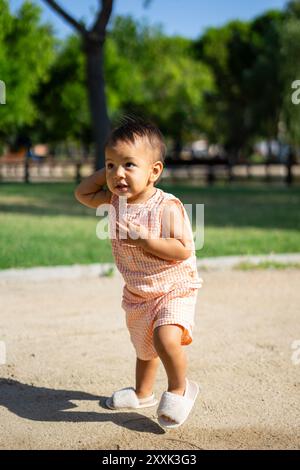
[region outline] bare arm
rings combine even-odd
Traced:
[[[157,239],[148,237],[144,238],[139,238],[137,242],[145,251],[165,260],[181,261],[190,257],[193,249],[192,236],[182,214],[181,210],[176,204],[172,203],[166,205],[163,211],[162,218],[162,238]]]
[[[165,260],[176,261],[185,260],[191,255],[191,251],[187,248],[178,240],[174,238],[161,238],[159,239],[150,239],[141,241],[140,245],[145,251]]]
[[[91,208],[96,208],[102,204],[109,203],[111,198],[112,193],[108,190],[103,189],[103,187],[106,183],[106,169],[102,168],[90,176],[84,179],[77,187],[74,194],[77,200],[84,205]]]

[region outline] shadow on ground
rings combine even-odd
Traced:
[[[0,405],[6,408],[19,417],[31,420],[45,422],[111,422],[119,426],[135,431],[156,434],[164,434],[165,432],[160,426],[148,417],[136,412],[122,412],[106,411],[105,400],[109,397],[101,396],[96,396],[85,392],[65,390],[55,390],[21,383],[15,380],[9,379],[0,379]],[[100,408],[99,412],[85,412],[67,411],[78,407],[70,402],[75,401],[85,400],[100,402]],[[105,408],[105,413],[100,410]]]

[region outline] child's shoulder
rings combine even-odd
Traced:
[[[178,204],[181,205],[182,205],[182,202],[178,197],[171,193],[160,190],[161,192],[161,203],[167,202],[171,202],[170,203],[173,201]]]

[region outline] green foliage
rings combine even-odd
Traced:
[[[271,138],[276,137],[278,122],[282,99],[282,92],[280,80],[280,30],[283,19],[283,13],[275,11],[271,11],[250,22],[233,21],[220,28],[209,28],[195,45],[195,52],[196,56],[207,63],[212,70],[216,83],[216,93],[207,96],[207,105],[211,115],[216,116],[212,121],[210,132],[211,138],[222,142],[232,153],[237,155],[240,150],[249,148],[254,139],[258,137],[264,137]]]
[[[249,155],[253,142],[259,138],[272,139],[277,137],[279,122],[285,131],[285,140],[294,145],[300,145],[300,107],[291,102],[292,82],[300,78],[299,61],[294,58],[300,57],[300,12],[299,1],[289,1],[284,11],[269,11],[249,22],[232,21],[219,28],[210,28],[195,42],[179,36],[167,37],[161,28],[150,26],[144,21],[139,22],[128,16],[116,16],[107,35],[104,52],[104,70],[109,116],[113,124],[124,113],[132,112],[146,116],[156,121],[169,141],[179,144],[197,137],[203,132],[212,141],[223,144],[233,156]],[[0,0],[0,79],[6,83],[7,105],[0,106],[0,142],[25,130],[35,141],[64,142],[69,140],[88,144],[92,142],[91,122],[86,82],[85,57],[82,48],[82,38],[73,35],[62,41],[55,40],[50,25],[40,23],[41,9],[26,0],[15,15],[10,12],[7,0]]]
[[[295,18],[300,19],[300,4],[299,0],[290,0],[286,6],[286,11],[287,17],[291,18]]]
[[[234,21],[221,28],[209,28],[201,38],[195,44],[195,50],[196,56],[210,67],[215,78],[216,88],[215,92],[206,95],[207,107],[209,114],[214,116],[209,133],[211,139],[222,143],[230,148],[237,147],[238,150],[244,144],[247,139],[250,129],[246,111],[247,107],[248,96],[245,92],[243,85],[245,78],[245,72],[249,67],[249,63],[252,55],[249,49],[249,25],[238,21]]]
[[[85,81],[85,58],[81,46],[81,39],[77,36],[71,36],[64,41],[58,44],[55,58],[49,71],[49,79],[41,86],[39,91],[35,97],[35,102],[39,105],[40,114],[38,122],[35,123],[33,131],[37,133],[42,140],[45,139],[54,142],[60,142],[69,140],[85,142],[87,143],[91,141],[90,118],[87,95],[87,89]]]
[[[285,127],[285,138],[290,144],[299,146],[300,142],[300,104],[294,104],[292,101],[292,94],[296,91],[292,87],[292,83],[297,80],[300,80],[300,66],[298,58],[300,55],[300,12],[298,16],[290,14],[289,15],[282,29],[282,50],[281,48],[282,64],[281,75],[283,80],[284,96],[282,114],[281,116]]]
[[[203,94],[213,88],[213,79],[207,67],[192,58],[191,49],[191,41],[180,37],[166,38],[159,28],[149,26],[142,22],[136,22],[130,17],[116,17],[111,29],[108,33],[105,45],[104,70],[106,83],[106,92],[110,117],[113,122],[122,114],[128,112],[138,112],[156,120],[166,135],[174,139],[180,134],[184,140],[201,130],[205,131],[207,120],[203,105]],[[56,44],[56,56],[48,70],[48,79],[40,86],[38,91],[34,96],[34,101],[40,113],[31,126],[30,133],[36,140],[44,140],[58,142],[69,140],[88,143],[92,142],[90,118],[85,77],[85,57],[82,50],[81,37],[71,36],[64,41]]]
[[[249,94],[250,99],[249,112],[251,116],[253,133],[254,137],[263,137],[271,140],[277,137],[279,116],[282,108],[283,90],[281,76],[282,57],[280,52],[281,38],[281,29],[284,22],[284,14],[278,11],[270,11],[254,20],[251,25],[251,35],[250,39],[253,46],[253,56],[254,58],[252,66],[248,73],[248,85],[251,90]]]
[[[137,23],[130,17],[116,17],[115,21],[106,43],[105,70],[107,81],[107,96],[112,119],[116,119],[124,112],[135,112],[144,114],[155,120],[166,135],[175,139],[180,135],[186,139],[191,137],[193,133],[205,130],[206,123],[203,102],[204,93],[213,90],[213,78],[207,67],[193,59],[191,51],[191,41],[180,37],[167,38],[159,28],[151,27],[143,23]]]
[[[15,16],[10,13],[7,0],[0,0],[0,78],[6,83],[6,105],[0,106],[0,139],[8,135],[15,136],[23,126],[34,122],[38,112],[38,106],[32,99],[34,93],[38,90],[40,83],[46,80],[49,67],[54,57],[54,39],[50,25],[41,24],[40,20],[41,10],[35,5],[28,1],[24,2]]]

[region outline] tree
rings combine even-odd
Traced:
[[[297,59],[300,55],[300,9],[299,2],[290,2],[287,7],[286,14],[286,18],[281,33],[281,54],[282,60],[281,69],[281,73],[283,84],[283,104],[281,117],[283,126],[283,135],[285,140],[293,147],[299,147],[300,143],[300,112],[299,91],[300,79],[300,65]],[[293,100],[293,93],[295,97]]]
[[[0,137],[3,141],[9,135],[13,141],[23,127],[32,123],[37,116],[38,106],[33,99],[34,93],[38,90],[40,83],[46,80],[49,67],[54,58],[54,39],[51,27],[40,23],[41,9],[25,1],[15,16],[10,13],[7,0],[0,0],[0,79],[6,83],[6,105],[0,106]]]
[[[195,53],[198,58],[206,63],[211,69],[215,79],[216,88],[214,92],[207,95],[207,107],[210,115],[214,116],[213,124],[210,130],[210,138],[223,144],[232,158],[237,159],[241,149],[245,147],[249,139],[251,123],[247,112],[248,106],[248,95],[244,89],[245,71],[249,69],[253,61],[253,53],[249,45],[249,24],[239,21],[233,21],[220,28],[209,28],[201,38],[195,42]]]
[[[300,4],[299,0],[292,0],[288,2],[285,9],[286,17],[289,19],[300,19]]]
[[[196,55],[210,66],[216,81],[216,92],[207,96],[207,106],[211,115],[215,117],[211,132],[212,136],[222,142],[227,149],[230,156],[235,160],[243,153],[247,155],[250,151],[253,141],[258,137],[264,137],[268,139],[276,138],[280,112],[282,104],[282,85],[280,75],[281,56],[279,52],[280,48],[280,33],[284,15],[278,11],[270,11],[250,22],[233,21],[220,28],[210,28],[195,44]]]
[[[191,47],[192,41],[179,37],[172,38],[162,37],[150,43],[151,49],[146,57],[151,60],[152,66],[146,64],[144,68],[145,78],[145,90],[152,90],[148,102],[148,108],[150,113],[159,124],[163,132],[173,139],[175,157],[179,157],[184,142],[194,138],[198,138],[199,134],[207,131],[204,97],[206,93],[213,91],[214,87],[212,75],[207,66],[201,62],[195,61],[191,54]]]
[[[87,29],[83,22],[76,21],[75,19],[53,0],[42,0],[47,4],[72,26],[80,34],[83,49],[86,59],[86,81],[87,85],[93,132],[96,150],[96,161],[95,165],[96,169],[104,166],[104,144],[110,129],[110,124],[108,115],[105,91],[104,70],[103,58],[104,54],[104,45],[106,37],[106,30],[112,12],[113,4],[113,0],[98,0],[101,5],[95,19],[94,23],[90,29]],[[146,0],[144,4],[146,7],[150,0]]]
[[[31,133],[35,136],[37,140],[45,141],[49,141],[53,143],[66,143],[75,141],[88,147],[92,141],[91,122],[88,106],[87,89],[85,81],[85,58],[83,54],[79,37],[77,35],[73,35],[60,43],[57,49],[55,59],[50,67],[48,80],[40,86],[38,93],[34,97],[35,101],[39,109],[39,115],[32,126]]]
[[[254,59],[252,67],[248,72],[248,82],[250,102],[250,113],[253,124],[253,137],[263,137],[270,141],[277,138],[278,134],[278,127],[283,98],[283,90],[281,73],[282,61],[282,55],[280,50],[281,42],[281,31],[284,21],[284,13],[274,10],[265,13],[252,21],[250,28],[250,39],[254,54]]]
[[[166,37],[159,26],[150,26],[144,21],[137,21],[129,16],[116,16],[106,38],[104,56],[105,93],[107,98],[109,120],[116,123],[122,114],[133,113],[146,116],[155,121],[160,126],[167,138],[180,151],[183,142],[205,130],[207,121],[203,104],[203,94],[212,89],[212,78],[208,68],[191,57],[191,41],[181,37]],[[36,99],[40,106],[41,115],[32,130],[55,142],[70,140],[89,144],[91,140],[90,123],[87,107],[84,67],[85,59],[81,46],[81,39],[77,36],[72,36],[60,45],[56,58],[49,72],[49,81],[43,85]]]
[[[207,119],[205,113],[203,94],[212,90],[213,86],[212,74],[204,64],[197,61],[192,57],[192,41],[178,36],[174,37],[166,37],[160,27],[153,27],[144,22],[136,22],[130,16],[116,18],[107,40],[107,56],[105,61],[106,67],[105,74],[108,79],[107,91],[113,116],[116,120],[120,114],[130,112],[148,116],[157,123],[167,138],[172,141],[179,155],[183,142],[206,130]],[[126,46],[126,56],[122,53]]]

